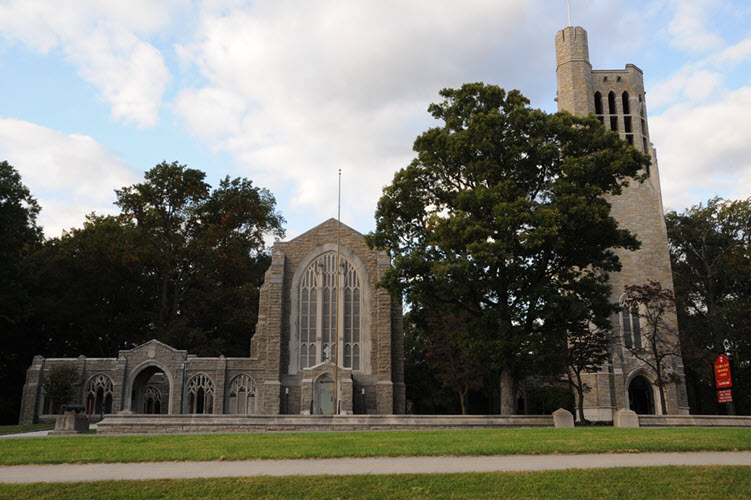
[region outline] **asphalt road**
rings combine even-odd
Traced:
[[[94,464],[32,465],[0,467],[0,482],[13,483],[119,480],[173,479],[251,476],[382,474],[419,473],[489,472],[496,471],[541,471],[545,470],[676,465],[736,465],[751,466],[751,452],[703,452],[699,453],[660,453],[514,456],[452,457],[413,457],[349,459],[288,460],[185,462]]]

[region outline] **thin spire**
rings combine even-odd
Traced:
[[[568,10],[568,26],[570,27],[572,26],[571,17],[571,4],[570,0],[567,0]]]

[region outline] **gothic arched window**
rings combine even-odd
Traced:
[[[153,386],[146,386],[144,394],[144,403],[143,407],[146,414],[161,414],[161,392]]]
[[[600,92],[598,91],[597,91],[594,96],[595,108],[595,113],[598,115],[603,114],[602,100],[602,96]]]
[[[86,411],[94,414],[104,414],[112,412],[113,382],[107,375],[99,374],[90,379],[86,387],[86,392],[87,404]]]
[[[616,107],[615,98],[615,94],[612,90],[608,95],[608,106],[609,114],[613,115],[617,114]]]
[[[623,113],[625,115],[630,114],[629,95],[627,91],[624,91],[622,95],[622,99]]]
[[[214,389],[214,384],[211,378],[205,374],[201,373],[192,377],[188,383],[188,412],[194,414],[208,414],[213,413]]]
[[[334,358],[338,317],[340,336],[344,342],[340,346],[340,358],[344,367],[360,370],[361,319],[361,282],[357,270],[349,261],[333,252],[327,252],[315,259],[304,272],[299,289],[299,316],[298,320],[299,358],[299,365],[301,369],[310,367],[325,360]],[[337,304],[344,303],[343,316],[337,317]],[[337,257],[339,261],[340,273],[337,273]]]
[[[256,387],[255,383],[251,377],[245,374],[240,374],[233,378],[229,385],[228,398],[228,414],[252,414],[256,412],[255,398],[256,396]]]

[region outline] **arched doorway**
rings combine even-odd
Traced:
[[[170,381],[168,377],[160,367],[151,365],[144,368],[136,375],[132,382],[130,408],[134,413],[145,414],[167,414],[170,391]]]
[[[324,374],[316,381],[316,396],[318,409],[318,413],[326,415],[334,414],[334,381],[329,374]]]
[[[654,397],[654,391],[650,382],[643,376],[640,375],[633,378],[630,382],[628,391],[630,407],[631,410],[638,414],[655,414]]]

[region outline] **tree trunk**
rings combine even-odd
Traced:
[[[500,385],[500,415],[512,415],[516,414],[515,393],[515,386],[512,374],[509,369],[505,368],[501,370]]]
[[[575,387],[577,391],[578,395],[578,407],[580,422],[585,424],[587,421],[584,416],[584,408],[583,401],[584,395],[583,386],[580,373],[576,373],[577,384]]]
[[[662,415],[667,415],[665,398],[664,391],[664,383],[661,376],[660,372],[658,370],[657,377],[657,383],[659,391],[661,408]]]
[[[466,388],[463,390],[458,391],[459,393],[461,408],[462,415],[467,415],[467,403],[466,405],[467,394],[468,390]]]

